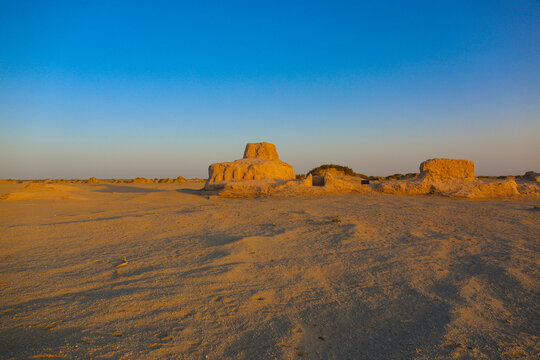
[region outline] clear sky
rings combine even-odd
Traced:
[[[477,174],[521,174],[528,170],[540,171],[540,2],[536,0],[480,1],[208,1],[0,1],[0,178],[177,177],[205,177],[209,163],[239,159],[247,142],[269,141],[277,145],[281,159],[293,165],[298,174],[324,163],[346,164],[356,171],[370,175],[416,172],[421,161],[435,157],[461,158],[475,161]]]

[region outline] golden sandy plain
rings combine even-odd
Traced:
[[[473,201],[440,197],[350,193],[299,197],[231,199],[204,196],[199,190],[203,183],[68,184],[37,197],[22,194],[16,201],[0,200],[0,359],[62,358],[67,359],[503,359],[540,359],[540,222],[539,199]],[[0,195],[21,188],[26,184],[1,183]]]

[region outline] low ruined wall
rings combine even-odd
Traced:
[[[438,158],[424,161],[420,165],[420,174],[418,178],[419,180],[430,181],[442,181],[456,179],[475,179],[474,166],[474,162],[466,160],[444,159]]]

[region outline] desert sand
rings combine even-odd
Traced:
[[[436,195],[405,196],[375,191],[382,185],[370,184],[369,191],[334,192],[318,187],[301,187],[315,190],[288,196],[289,192],[233,199],[201,190],[202,182],[153,183],[39,184],[24,188],[29,183],[1,182],[0,221],[0,359],[56,358],[75,359],[326,359],[531,359],[540,357],[540,247],[540,200],[537,196],[484,200],[474,200]]]

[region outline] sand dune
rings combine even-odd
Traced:
[[[60,184],[46,183],[30,183],[21,189],[14,190],[0,197],[1,200],[6,200],[10,201],[19,200],[35,199],[44,200],[83,200],[86,198],[77,193],[81,192],[78,187],[74,186]]]
[[[231,359],[358,359],[537,358],[539,354],[539,254],[540,215],[538,199],[497,201],[466,201],[433,196],[412,197],[371,193],[324,194],[319,196],[228,199],[207,196],[199,191],[203,183],[178,183],[73,185],[80,190],[46,187],[52,192],[61,191],[85,196],[86,200],[46,200],[34,198],[0,202],[0,299],[0,358],[56,357],[60,358]],[[12,189],[13,184],[1,184],[0,189]]]

